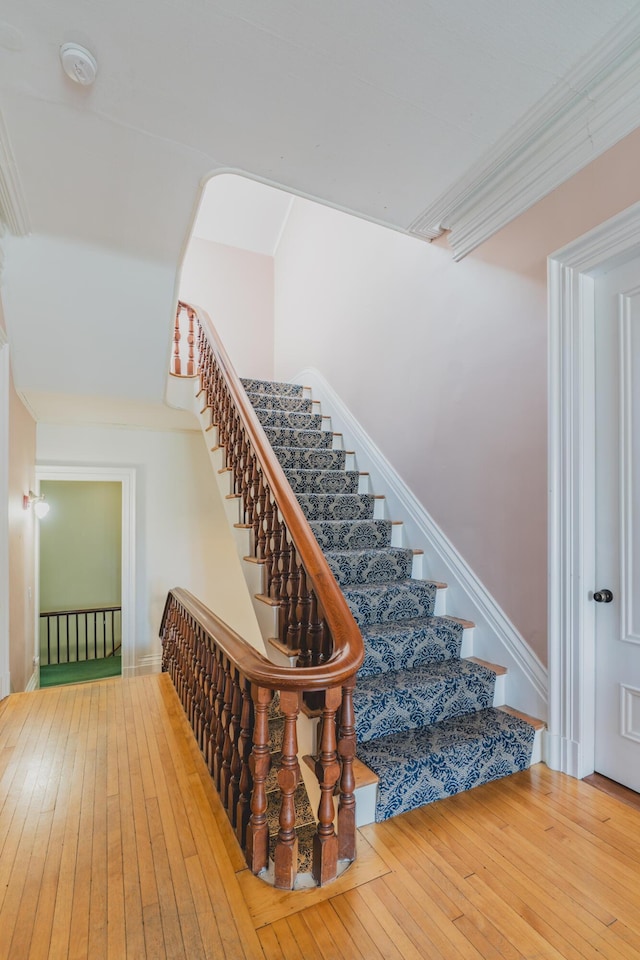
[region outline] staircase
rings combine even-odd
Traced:
[[[363,635],[365,654],[354,697],[358,756],[379,779],[374,819],[380,820],[526,768],[531,761],[536,729],[532,720],[500,708],[504,670],[468,657],[473,624],[445,615],[445,585],[421,579],[421,556],[401,543],[402,527],[384,516],[384,499],[368,491],[368,478],[355,469],[354,456],[341,448],[341,437],[332,433],[327,419],[299,385],[244,379],[244,388]]]

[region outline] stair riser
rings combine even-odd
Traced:
[[[391,545],[392,541],[393,525],[387,521],[356,521],[348,525],[329,522],[315,522],[311,521],[310,525],[321,547],[325,550],[374,549]]]
[[[388,550],[357,552],[327,553],[327,559],[337,581],[341,586],[345,586],[372,583],[384,583],[404,580],[410,577],[413,564],[413,556],[411,551],[393,552],[390,547]]]
[[[319,414],[290,412],[273,409],[256,409],[256,414],[263,428],[281,428],[299,430],[321,430],[324,426],[323,419]]]
[[[274,447],[274,451],[283,469],[339,470],[352,469],[349,465],[349,458],[344,451],[326,450],[321,449],[315,450],[307,450],[283,447]]]
[[[334,437],[332,433],[320,430],[312,431],[298,431],[281,428],[265,427],[265,433],[272,446],[306,450],[325,449],[332,449],[334,444]]]
[[[294,493],[315,495],[322,494],[359,494],[359,479],[360,475],[354,472],[349,473],[341,471],[311,471],[305,472],[287,471],[287,477]]]
[[[297,498],[304,513],[308,520],[341,520],[345,521],[374,519],[375,500],[371,495],[320,494],[298,494]]]
[[[358,625],[362,627],[369,624],[432,616],[435,611],[435,601],[436,589],[431,585],[418,581],[406,581],[403,586],[392,586],[383,591],[375,591],[364,588],[346,588],[344,592],[350,608]]]
[[[286,396],[303,397],[303,386],[286,382],[257,380],[248,378],[241,378],[241,382],[245,390],[249,394],[264,395],[282,397]]]
[[[392,629],[391,634],[362,631],[365,648],[365,660],[359,672],[359,678],[418,667],[426,663],[434,663],[460,659],[461,649],[465,644],[465,632],[460,625],[445,621],[440,623],[434,616],[432,625],[428,622],[408,623],[404,634],[402,621],[389,625]]]

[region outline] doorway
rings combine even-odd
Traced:
[[[613,455],[603,442],[609,428],[618,457],[618,427],[606,428],[596,401],[598,369],[597,354],[602,348],[602,337],[612,337],[611,329],[599,331],[598,294],[600,278],[640,255],[640,204],[636,204],[549,258],[549,712],[548,763],[553,768],[582,779],[596,770],[596,719],[600,728],[603,708],[607,713],[610,733],[624,729],[625,684],[634,688],[633,677],[602,678],[612,698],[607,706],[601,699],[598,659],[607,656],[606,646],[600,643],[600,626],[609,639],[602,643],[626,643],[619,629],[607,623],[615,603],[597,603],[595,594],[612,586],[598,578],[614,577],[625,555],[609,535],[615,504],[597,529],[597,500],[603,486],[602,469],[598,475],[598,457],[606,461]],[[631,733],[638,724],[639,701],[627,703],[627,717]],[[614,579],[613,595],[620,597],[619,582]],[[615,399],[607,401],[618,410],[617,388]],[[618,602],[615,607],[621,611],[626,604]],[[634,748],[640,752],[640,734]],[[617,530],[625,527],[617,517]],[[599,758],[603,747],[598,743]]]
[[[39,526],[40,567],[39,586],[40,613],[39,650],[41,687],[106,678],[121,674],[121,484],[117,482],[41,480],[40,489],[50,509],[44,521]]]
[[[68,625],[64,620],[50,629],[50,644],[59,631],[64,642],[68,631],[72,642],[79,637],[83,658],[88,644],[90,660],[93,652],[101,653],[109,643],[108,635],[111,629],[118,637],[122,677],[134,676],[136,659],[135,626],[135,468],[45,465],[36,467],[36,476],[38,487],[47,482],[90,484],[115,484],[118,488],[120,504],[120,529],[118,538],[120,553],[119,570],[120,613],[114,613],[114,622],[111,624],[111,613],[104,609],[104,630],[101,613],[95,625],[90,614],[86,625],[82,614],[77,623],[73,617]],[[42,636],[39,611],[44,610],[38,588],[36,636]],[[41,569],[42,551],[40,535],[36,545],[37,572]],[[62,660],[66,658],[66,652],[62,653]],[[35,580],[39,588],[39,576]],[[71,607],[73,613],[79,607]],[[105,604],[114,607],[118,604]]]

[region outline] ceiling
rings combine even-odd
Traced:
[[[87,329],[87,298],[91,298],[93,331],[110,331],[113,363],[133,330],[129,303],[135,304],[136,330],[131,356],[137,361],[143,350],[160,366],[165,362],[179,265],[197,211],[203,186],[212,174],[239,173],[403,231],[429,236],[455,224],[447,214],[450,198],[467,198],[478,171],[495,171],[506,155],[516,160],[526,153],[518,137],[524,120],[536,120],[538,135],[548,122],[540,104],[553,102],[558,123],[576,101],[589,111],[592,98],[591,63],[605,80],[624,51],[640,49],[640,0],[333,0],[306,4],[295,0],[109,0],[3,0],[0,16],[0,216],[10,230],[0,242],[4,258],[3,297],[17,384],[22,391],[85,393],[90,382],[97,394],[161,400],[163,374],[159,368],[142,384],[139,363],[132,361],[116,382],[109,361],[95,367],[91,336],[79,343],[76,332]],[[203,203],[196,230],[215,240],[273,253],[289,201],[277,192],[243,200],[230,179],[221,179],[210,207]],[[98,76],[92,88],[77,86],[63,74],[58,56],[61,43],[80,42],[98,58]],[[602,149],[588,113],[579,123],[588,150]],[[626,98],[632,126],[640,124],[640,97]],[[50,323],[56,312],[69,321],[69,331]],[[79,258],[83,265],[78,296],[69,295],[78,281]],[[32,282],[45,273],[48,287]],[[148,277],[159,275],[154,291]]]
[[[231,174],[221,174],[210,179],[205,188],[192,233],[193,237],[237,247],[257,253],[274,256],[294,199],[289,193],[246,178]]]
[[[23,195],[30,230],[127,248],[145,256],[176,258],[196,204],[199,183],[211,170],[236,170],[405,230],[573,68],[637,4],[636,0],[441,0],[328,0],[313,4],[289,0],[162,0],[109,0],[3,0],[0,27],[0,108]],[[94,52],[99,64],[96,84],[87,90],[72,83],[61,70],[58,54],[61,43],[78,40]]]

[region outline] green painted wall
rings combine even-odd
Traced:
[[[40,522],[40,611],[72,609],[119,605],[121,600],[121,484],[116,482],[42,481],[40,487],[50,505],[49,514]]]

